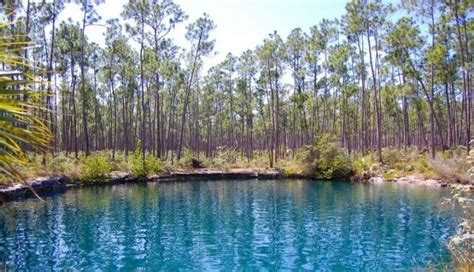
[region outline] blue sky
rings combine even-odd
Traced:
[[[186,25],[192,22],[205,12],[209,14],[217,26],[211,35],[216,41],[215,54],[205,60],[205,66],[209,67],[223,60],[228,52],[237,55],[248,49],[253,49],[263,41],[269,34],[275,30],[285,39],[292,29],[299,27],[308,32],[310,27],[316,24],[324,18],[331,19],[340,17],[345,11],[345,6],[348,1],[342,0],[174,0],[189,16],[188,20],[180,25],[171,35],[178,45],[186,48],[188,44],[184,37]],[[106,0],[105,4],[100,5],[96,8],[104,21],[110,18],[119,17],[123,6],[128,0]],[[59,19],[64,20],[70,17],[74,20],[80,20],[79,7],[70,3]],[[91,39],[102,44],[104,27],[88,27],[87,34]]]
[[[182,0],[177,1],[190,16],[190,18],[195,18],[204,12],[207,12],[217,25],[214,35],[216,39],[216,50],[225,55],[228,51],[237,54],[248,49],[252,49],[271,33],[275,30],[285,38],[293,28],[300,27],[306,31],[323,18],[335,18],[343,14],[345,5],[347,1],[341,0],[335,0],[329,1],[325,0],[198,0]]]

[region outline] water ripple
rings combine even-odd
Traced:
[[[448,193],[444,190],[385,185],[352,184],[339,182],[284,181],[206,181],[125,185],[109,187],[72,189],[63,194],[48,197],[46,202],[31,200],[13,203],[13,215],[0,213],[0,263],[17,270],[61,270],[73,268],[80,270],[253,270],[407,270],[426,266],[429,262],[444,262],[449,260],[449,255],[444,245],[454,229],[452,215],[439,212],[439,200]]]

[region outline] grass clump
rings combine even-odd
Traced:
[[[294,157],[282,160],[277,164],[276,169],[284,175],[284,176],[289,177],[307,176],[311,174],[311,171],[308,166],[304,161],[308,155],[309,148],[307,147],[296,153]]]
[[[467,158],[458,150],[453,150],[438,155],[436,159],[432,159],[427,162],[428,166],[437,177],[453,183],[461,183],[466,184],[474,182],[474,180],[469,172],[469,157]],[[466,153],[465,148],[462,152]]]
[[[395,179],[399,173],[398,172],[394,170],[391,170],[389,171],[385,173],[384,173],[382,177],[386,180],[389,180],[390,181]]]
[[[301,176],[305,175],[306,171],[305,167],[302,165],[301,161],[296,160],[292,159],[294,160],[290,160],[282,161],[275,169],[282,173],[285,177],[290,177]]]

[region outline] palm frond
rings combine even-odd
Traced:
[[[29,186],[22,174],[17,170],[19,166],[24,166],[28,165],[28,160],[26,155],[26,151],[43,152],[47,147],[51,138],[48,128],[37,114],[45,111],[42,100],[44,95],[31,88],[36,82],[32,74],[28,72],[31,66],[28,60],[23,57],[23,53],[31,44],[24,35],[12,36],[8,34],[7,28],[11,26],[11,23],[0,23],[0,32],[3,34],[0,38],[0,64],[3,70],[0,70],[0,173],[9,177],[14,182],[22,182]]]

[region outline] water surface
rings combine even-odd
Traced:
[[[404,270],[425,267],[428,263],[449,262],[449,253],[444,245],[454,230],[453,217],[447,212],[440,212],[439,204],[442,197],[448,195],[448,190],[389,184],[354,184],[342,182],[324,182],[300,180],[248,181],[200,181],[136,184],[69,189],[66,193],[46,197],[46,203],[33,199],[12,203],[12,213],[6,215],[4,210],[0,211],[0,265],[19,270],[31,269],[36,271],[63,270],[69,268],[84,270],[134,270],[142,267],[148,270],[258,270],[292,269],[323,270]]]

